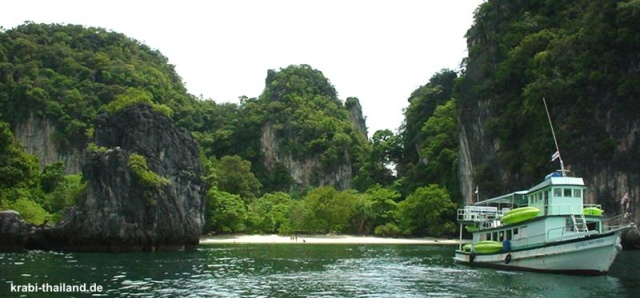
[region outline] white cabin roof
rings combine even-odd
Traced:
[[[584,187],[584,183],[583,178],[577,177],[549,177],[542,182],[528,190],[528,192],[532,192],[551,185],[572,186],[579,186]]]
[[[547,176],[544,181],[533,187],[527,190],[522,191],[518,191],[484,200],[476,203],[473,205],[479,206],[497,204],[510,203],[514,203],[518,198],[522,198],[529,193],[534,192],[548,186],[554,186],[552,185],[563,186],[577,186],[584,187],[584,183],[583,178],[577,177]]]

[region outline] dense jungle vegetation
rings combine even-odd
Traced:
[[[177,125],[190,131],[200,144],[202,159],[207,174],[204,178],[211,187],[207,196],[207,221],[205,232],[287,233],[292,232],[326,233],[330,232],[390,235],[437,235],[453,231],[450,223],[453,204],[449,192],[436,184],[408,182],[397,183],[392,167],[401,161],[402,147],[400,136],[388,131],[376,132],[371,141],[355,128],[349,117],[349,111],[327,78],[319,71],[307,65],[294,65],[278,70],[267,70],[264,92],[257,98],[241,97],[239,103],[218,103],[189,95],[176,71],[159,52],[123,35],[97,28],[68,25],[26,23],[0,33],[0,106],[2,110],[2,144],[0,208],[17,210],[29,221],[37,224],[59,219],[64,208],[73,205],[81,196],[85,185],[80,174],[66,175],[64,164],[59,162],[41,167],[34,156],[24,153],[14,137],[11,128],[31,117],[45,117],[55,122],[55,141],[59,150],[88,147],[92,150],[101,150],[92,143],[94,117],[100,113],[113,113],[130,104],[145,103],[172,117]],[[261,147],[261,137],[266,124],[272,128],[279,154],[302,160],[309,158],[318,160],[327,170],[342,164],[351,164],[354,189],[339,189],[332,185],[295,185],[283,163],[266,167]],[[357,104],[357,98],[349,98],[351,104]]]
[[[549,170],[548,155],[554,152],[540,98],[551,100],[566,146],[596,164],[612,161],[624,164],[615,156],[616,140],[603,128],[608,118],[638,119],[631,107],[640,93],[638,83],[640,64],[640,1],[605,1],[549,2],[488,0],[476,10],[474,24],[467,33],[469,55],[459,71],[444,69],[407,96],[409,103],[400,131],[378,130],[368,139],[350,122],[348,107],[322,72],[307,65],[292,65],[276,70],[266,70],[265,89],[258,98],[239,97],[239,103],[218,103],[188,94],[178,74],[161,53],[123,35],[98,28],[27,23],[0,33],[0,209],[16,209],[30,222],[56,221],[64,207],[72,205],[81,196],[84,186],[80,173],[67,174],[63,163],[40,166],[34,157],[22,151],[11,129],[29,117],[45,117],[55,122],[58,149],[85,148],[91,141],[93,120],[99,113],[113,111],[131,102],[147,102],[172,117],[177,125],[191,132],[199,142],[208,185],[205,232],[288,233],[294,232],[375,234],[389,236],[439,236],[454,233],[455,208],[463,203],[459,179],[459,128],[478,120],[478,113],[489,115],[481,125],[487,139],[499,145],[497,152],[474,152],[478,157],[475,178],[492,192],[510,190],[501,173],[512,172],[516,185],[529,185]],[[284,163],[266,165],[261,139],[267,126],[273,131],[280,156],[318,160],[327,170],[349,163],[352,173],[351,188],[341,189],[333,185],[296,185]],[[615,116],[602,117],[603,106]]]
[[[484,135],[475,137],[471,149],[476,172],[476,183],[483,186],[486,193],[497,194],[509,188],[530,186],[558,166],[548,162],[556,147],[551,137],[542,98],[547,98],[562,151],[568,153],[566,163],[572,166],[572,171],[586,177],[593,177],[607,172],[636,173],[639,165],[637,142],[631,141],[637,133],[632,127],[637,120],[637,100],[640,96],[640,21],[640,0],[601,1],[487,1],[475,11],[475,23],[467,33],[468,53],[465,72],[457,95],[460,119],[470,119],[462,123],[467,132],[482,129]],[[483,123],[480,128],[474,126],[474,121]],[[499,150],[486,150],[493,147]]]

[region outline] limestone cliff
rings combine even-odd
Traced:
[[[24,222],[18,212],[11,210],[6,211],[0,211],[0,240],[0,251],[20,251],[25,247],[29,238],[30,227],[31,226]]]
[[[366,120],[364,116],[363,117],[362,107],[359,102],[358,98],[353,97],[349,97],[345,102],[345,106],[349,112],[349,118],[352,124],[356,130],[366,138],[368,138],[368,133],[366,125]]]
[[[37,117],[31,112],[28,118],[16,125],[13,132],[15,137],[23,147],[24,151],[37,157],[42,167],[57,161],[62,161],[65,165],[67,174],[75,174],[80,173],[80,161],[82,154],[77,148],[71,148],[64,150],[61,149],[59,144],[56,140],[56,130],[55,126],[49,119]]]
[[[198,154],[198,146],[188,132],[176,128],[170,118],[153,111],[148,105],[136,105],[111,115],[103,114],[96,119],[95,140],[98,149],[86,152],[82,161],[82,172],[87,184],[85,198],[66,213],[61,224],[55,227],[36,229],[28,244],[28,248],[61,249],[86,251],[171,250],[193,249],[198,243],[204,221],[204,198],[205,186],[201,183],[202,167]],[[131,167],[133,154],[144,157],[147,167],[146,175],[142,175]],[[149,182],[149,177],[157,177],[161,183]]]
[[[558,162],[550,163],[551,156],[556,150],[542,99],[546,98],[565,166],[570,171],[570,175],[583,177],[588,187],[586,195],[587,202],[601,204],[608,216],[621,214],[619,200],[627,192],[632,199],[631,216],[638,219],[638,199],[640,195],[640,163],[639,120],[635,108],[640,89],[626,86],[635,86],[640,70],[637,66],[640,43],[629,41],[638,39],[637,20],[631,16],[635,11],[632,6],[624,6],[615,1],[605,1],[597,5],[585,7],[569,2],[558,5],[529,2],[487,1],[476,10],[474,24],[467,33],[468,56],[466,62],[465,75],[459,86],[459,108],[460,177],[464,197],[468,202],[472,201],[474,188],[479,185],[481,198],[529,187],[540,181],[549,172],[559,168]]]
[[[359,159],[366,148],[366,128],[359,103],[356,98],[349,98],[344,104],[337,96],[336,90],[322,73],[308,65],[292,65],[278,71],[268,70],[265,82],[265,89],[258,99],[249,106],[257,110],[252,112],[259,121],[256,125],[260,141],[261,163],[269,176],[266,180],[287,181],[277,187],[277,191],[303,191],[311,187],[331,185],[339,189],[349,188]]]
[[[348,151],[345,150],[344,157],[347,162],[334,167],[327,168],[316,155],[302,159],[296,159],[289,151],[288,153],[279,148],[273,125],[274,124],[268,123],[263,126],[261,140],[261,149],[264,156],[264,163],[268,171],[273,171],[277,165],[283,166],[289,174],[294,184],[291,186],[292,190],[302,190],[312,186],[320,186],[331,185],[339,189],[346,189],[350,187],[353,176],[352,170],[351,159]]]

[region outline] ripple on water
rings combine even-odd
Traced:
[[[562,276],[562,283],[558,282],[558,275],[527,273],[474,268],[453,264],[452,259],[454,248],[425,246],[327,245],[237,245],[204,246],[194,253],[110,254],[27,253],[0,254],[0,282],[5,286],[10,283],[51,282],[98,283],[105,287],[104,296],[145,296],[164,297],[187,296],[254,297],[344,296],[349,297],[484,297],[499,296],[534,297],[559,295],[564,297],[587,296],[628,296],[632,282],[627,283],[614,275],[594,278]],[[623,267],[624,272],[633,275],[635,268]],[[633,263],[634,259],[625,259],[626,263]]]

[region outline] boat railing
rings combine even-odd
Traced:
[[[615,229],[629,224],[630,222],[628,218],[627,218],[623,215],[617,215],[617,216],[606,218],[604,222],[604,230],[607,231]]]
[[[498,207],[488,206],[466,206],[465,208],[457,210],[457,220],[460,222],[490,222],[503,216],[504,212],[510,210],[505,208],[501,209],[496,208]]]

